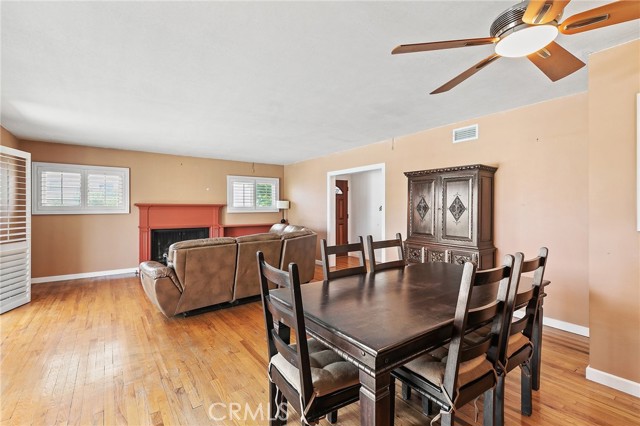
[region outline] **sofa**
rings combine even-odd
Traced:
[[[170,245],[166,265],[153,261],[142,262],[139,267],[140,280],[144,290],[150,301],[167,317],[215,305],[226,304],[230,306],[239,302],[260,294],[256,256],[256,251],[262,251],[267,262],[286,271],[290,262],[298,264],[301,282],[310,282],[314,275],[317,234],[306,227],[286,224],[274,224],[267,233],[248,235],[234,238],[221,237],[182,241]]]

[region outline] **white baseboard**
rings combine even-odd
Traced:
[[[630,380],[613,375],[593,368],[587,365],[586,372],[586,378],[592,381],[634,396],[640,398],[640,383],[634,382]]]
[[[323,264],[324,263],[320,260],[317,260],[316,258],[315,263],[317,265],[322,266]]]
[[[99,277],[103,276],[116,275],[136,273],[139,269],[135,267],[133,268],[129,268],[113,270],[101,271],[73,274],[44,277],[32,278],[31,283],[34,284],[51,282],[73,280],[77,279]]]
[[[583,336],[589,337],[589,328],[571,323],[547,317],[543,317],[543,325],[558,329]],[[524,315],[524,311],[515,311],[513,317],[520,318]]]

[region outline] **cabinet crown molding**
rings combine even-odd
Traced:
[[[497,167],[490,166],[481,164],[474,164],[472,165],[468,165],[451,167],[426,170],[412,171],[404,172],[405,176],[409,177],[413,177],[422,176],[435,173],[450,172],[469,170],[483,170],[491,172],[497,171]]]

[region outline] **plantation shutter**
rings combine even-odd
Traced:
[[[125,181],[124,176],[117,174],[93,174],[89,173],[87,176],[87,207],[110,207],[117,208],[123,206],[125,187]]]
[[[246,207],[254,207],[254,183],[251,181],[234,181],[233,184],[233,207],[239,208]]]
[[[82,177],[80,172],[42,171],[39,177],[40,181],[40,200],[42,207],[77,207],[81,205],[81,183]]]
[[[0,314],[29,302],[31,297],[31,209],[30,180],[31,176],[30,165],[30,154],[25,152],[6,147],[0,145]]]

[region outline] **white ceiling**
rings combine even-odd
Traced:
[[[514,1],[337,2],[1,2],[1,108],[2,125],[20,138],[193,156],[281,164],[287,164],[380,141],[434,127],[587,90],[587,68],[553,84],[527,59],[500,59],[446,94],[432,95],[428,93],[493,52],[492,45],[394,56],[389,53],[396,44],[487,36],[493,19]],[[586,63],[588,54],[640,37],[640,24],[636,21],[577,35],[560,37],[556,40]],[[565,17],[605,3],[575,0],[565,10]]]

